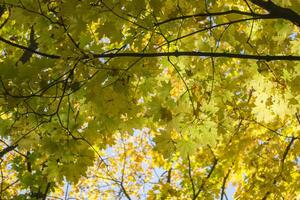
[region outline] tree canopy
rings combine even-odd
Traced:
[[[300,1],[296,0],[0,0],[0,199],[205,199],[228,199],[228,186],[235,189],[234,199],[300,199],[299,144],[300,134]]]

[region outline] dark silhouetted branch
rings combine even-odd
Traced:
[[[238,10],[230,10],[229,11],[210,13],[200,13],[191,15],[187,15],[171,18],[168,19],[154,24],[156,25],[154,26],[158,26],[174,21],[188,19],[192,18],[205,17],[222,16],[232,14],[237,14],[241,15],[248,16],[256,17],[261,19],[265,19],[278,18],[269,14],[263,14],[247,12],[242,11]]]
[[[159,57],[168,57],[173,56],[177,57],[182,56],[191,56],[208,57],[219,58],[217,57],[230,58],[249,59],[258,60],[273,61],[277,60],[294,61],[300,61],[300,56],[292,55],[262,55],[240,54],[234,53],[216,52],[212,52],[190,51],[175,51],[173,52],[164,52],[142,53],[131,52],[121,53],[116,53],[96,54],[92,54],[91,57],[96,58],[109,58],[132,57],[144,58]],[[1,41],[7,44],[21,49],[26,50],[38,55],[53,59],[61,59],[62,57],[58,55],[45,53],[34,50],[22,45],[17,44],[8,40],[7,40],[0,36],[0,41]],[[81,59],[89,59],[90,57],[86,55],[81,57]]]
[[[264,9],[269,12],[271,16],[288,20],[299,27],[300,27],[300,15],[298,14],[294,11],[288,8],[284,8],[279,6],[275,4],[270,0],[266,1],[260,0],[250,0],[252,3]]]
[[[45,57],[55,59],[60,59],[61,57],[61,56],[49,54],[38,51],[34,49],[32,49],[28,47],[14,43],[14,42],[7,40],[0,36],[0,41],[5,43],[11,46],[17,47],[18,48],[32,53]]]
[[[281,60],[294,61],[298,61],[300,60],[300,56],[286,55],[260,55],[242,54],[230,53],[216,52],[212,52],[190,51],[175,51],[173,52],[165,52],[143,53],[130,53],[132,52],[124,53],[120,53],[98,54],[93,54],[94,59],[95,58],[108,58],[129,57],[138,57],[142,58],[159,57],[168,57],[173,56],[177,57],[184,56],[192,56],[207,57],[211,57],[218,58],[216,57],[231,58],[247,59],[262,60],[268,61]]]

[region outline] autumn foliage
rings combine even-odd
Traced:
[[[194,199],[231,199],[229,192],[235,190],[234,199],[293,200],[300,198],[299,145],[300,129],[300,1],[295,0],[0,0],[0,199]]]

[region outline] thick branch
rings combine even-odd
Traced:
[[[275,4],[270,0],[266,1],[260,0],[250,0],[252,3],[266,10],[270,13],[270,15],[275,17],[285,19],[290,21],[299,27],[300,27],[300,15],[298,14],[294,11],[288,8],[284,8],[279,6]]]
[[[131,57],[145,58],[158,57],[168,57],[173,56],[177,57],[182,56],[191,56],[208,57],[219,58],[217,57],[230,58],[248,59],[259,60],[272,61],[277,60],[296,61],[300,61],[300,56],[286,55],[262,55],[240,54],[233,53],[213,52],[190,51],[175,51],[173,52],[165,52],[143,53],[130,52],[126,53],[114,53],[96,54],[92,54],[91,57],[87,55],[82,56],[81,59],[98,58],[108,58]],[[1,41],[7,44],[23,50],[26,50],[38,55],[53,59],[61,59],[62,57],[58,55],[45,53],[34,50],[22,45],[20,45],[5,39],[0,36],[0,41]],[[73,57],[68,57],[71,58]]]
[[[6,153],[10,153],[9,152],[14,150],[17,146],[18,145],[13,145],[9,146],[3,149],[0,153],[0,158],[2,158]]]
[[[284,55],[260,55],[242,54],[230,53],[216,52],[212,52],[190,51],[176,51],[174,52],[166,52],[144,53],[120,53],[98,54],[93,54],[94,59],[95,58],[107,58],[128,57],[138,57],[142,58],[157,57],[168,57],[173,56],[177,57],[182,56],[192,56],[207,57],[211,57],[218,58],[216,57],[231,58],[247,59],[262,60],[268,61],[279,60],[300,61],[300,56]]]

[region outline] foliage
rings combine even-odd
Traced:
[[[226,199],[227,186],[232,185],[236,188],[235,199],[293,199],[300,198],[299,166],[300,98],[300,1],[284,0],[129,0],[0,0],[0,112],[1,162],[0,199],[69,199],[73,198],[106,199]]]

